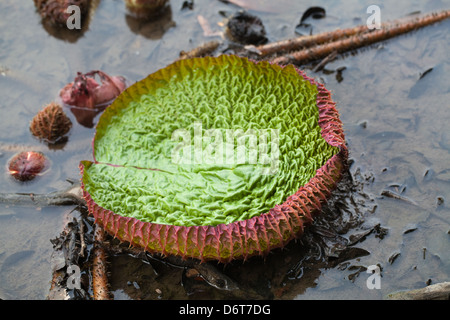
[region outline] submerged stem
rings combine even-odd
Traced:
[[[0,194],[0,203],[3,203],[13,205],[24,205],[47,206],[79,205],[85,205],[86,203],[82,196],[82,192],[81,187],[79,183],[75,183],[68,189],[47,194],[21,193],[12,193]]]

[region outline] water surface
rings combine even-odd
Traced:
[[[272,299],[380,299],[394,291],[421,287],[450,280],[450,166],[450,136],[448,126],[450,119],[450,97],[449,20],[347,55],[327,65],[324,71],[314,72],[306,65],[307,73],[325,84],[332,93],[343,122],[352,161],[350,171],[355,181],[359,179],[364,188],[347,210],[342,210],[340,219],[345,220],[345,215],[356,211],[362,222],[350,230],[341,231],[344,238],[380,225],[354,246],[371,253],[347,260],[334,267],[302,263],[302,242],[293,243],[285,252],[277,252],[265,260],[259,259],[231,266],[228,270],[236,279],[261,288]],[[3,167],[17,151],[33,149],[44,152],[52,162],[51,172],[27,184],[17,183],[5,174],[0,175],[0,193],[46,193],[63,189],[69,185],[66,179],[79,179],[78,164],[80,160],[91,160],[91,142],[94,132],[92,125],[78,123],[73,113],[66,109],[74,124],[67,143],[60,149],[51,149],[31,136],[28,125],[31,119],[43,106],[57,98],[60,89],[74,78],[77,71],[86,72],[99,69],[113,75],[122,75],[132,82],[137,81],[177,59],[181,50],[188,50],[213,39],[226,41],[218,37],[205,36],[197,18],[201,14],[209,23],[214,32],[223,30],[224,16],[239,11],[239,7],[219,1],[197,0],[193,9],[182,9],[183,1],[171,1],[171,6],[158,20],[143,24],[128,16],[122,1],[101,1],[90,19],[88,27],[80,37],[62,38],[62,34],[45,28],[31,1],[3,0],[0,4],[0,93],[0,160]],[[51,278],[51,239],[59,235],[74,207],[39,208],[1,204],[0,212],[0,299],[46,299]],[[373,2],[352,0],[330,1],[283,1],[275,8],[269,0],[248,11],[262,18],[270,41],[295,37],[295,29],[304,11],[311,6],[323,6],[328,14],[325,19],[313,21],[313,33],[366,23],[366,9]],[[149,299],[202,298],[201,289],[189,296],[180,284],[181,270],[162,270],[156,281],[142,263],[131,264],[121,256],[114,259],[112,274],[123,271],[123,277],[114,277],[112,288],[116,298],[145,298]],[[379,1],[383,20],[392,20],[419,11],[424,13],[450,8],[450,1],[387,1]],[[369,276],[365,269],[372,265],[379,265],[382,271],[381,289],[370,290],[365,283]],[[399,193],[412,202],[382,196],[385,189]],[[223,292],[208,288],[217,299],[223,297]]]

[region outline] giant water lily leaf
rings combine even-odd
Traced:
[[[246,59],[226,55],[215,58],[210,57],[179,61],[151,75],[124,91],[102,115],[99,120],[94,141],[94,162],[85,161],[81,163],[83,190],[90,211],[106,230],[120,239],[142,247],[150,251],[209,260],[227,261],[265,253],[274,248],[282,246],[302,232],[305,223],[309,223],[340,177],[347,153],[341,123],[328,91],[292,66],[282,67],[265,62],[255,63]]]

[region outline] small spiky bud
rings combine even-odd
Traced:
[[[49,104],[35,116],[32,120],[30,124],[30,130],[33,135],[40,139],[42,139],[51,144],[54,144],[58,142],[68,133],[72,126],[72,122],[71,121],[64,112],[62,108],[59,104],[53,102]]]

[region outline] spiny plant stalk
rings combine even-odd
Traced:
[[[329,42],[334,41],[347,37],[362,33],[367,31],[367,26],[363,25],[345,29],[341,29],[328,32],[324,32],[316,35],[306,36],[301,36],[296,38],[284,40],[263,45],[255,47],[254,45],[246,46],[246,49],[255,51],[258,55],[262,57],[273,54],[288,51],[296,50],[300,48],[304,48],[309,47],[313,45],[321,44]]]
[[[103,247],[103,243],[105,238],[105,234],[103,229],[100,225],[96,225],[95,232],[95,241],[94,256],[92,270],[92,283],[94,299],[97,300],[110,300],[111,298],[108,288],[108,281],[106,261],[107,261],[105,249]]]
[[[303,49],[321,44],[332,42],[360,34],[366,33],[372,31],[365,25],[362,25],[353,27],[324,32],[315,35],[305,36],[300,36],[296,38],[279,41],[262,45],[256,47],[252,45],[246,46],[246,49],[254,52],[262,57],[278,53]],[[386,22],[381,25],[381,29],[386,29],[399,24],[411,22],[411,18],[410,17],[404,18],[393,21]]]
[[[350,37],[293,52],[273,59],[272,62],[279,64],[286,64],[290,62],[303,63],[313,60],[321,59],[327,56],[333,52],[342,53],[347,51],[356,49],[395,37],[432,24],[441,21],[450,17],[450,10],[446,10],[441,12],[432,14],[414,19],[410,21],[398,23],[381,29],[351,36]]]

